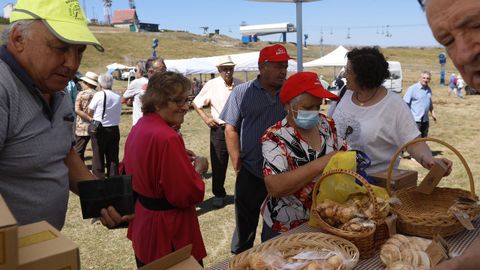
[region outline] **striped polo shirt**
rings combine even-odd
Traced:
[[[276,92],[275,96],[270,95],[261,85],[258,76],[257,79],[236,86],[229,97],[221,114],[220,119],[235,127],[240,135],[240,143],[241,161],[242,167],[259,178],[263,178],[262,168],[263,164],[262,148],[260,139],[266,130],[271,126],[285,117],[286,113],[284,107],[279,98],[280,87]]]
[[[72,146],[74,117],[71,105],[64,91],[54,92],[50,105],[43,99],[40,91],[29,76],[3,45],[0,49],[0,191],[10,209],[20,225],[45,220],[58,229],[62,228],[66,215],[69,192],[68,169],[64,161]]]

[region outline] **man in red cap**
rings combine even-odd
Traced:
[[[316,73],[310,72],[300,72],[289,77],[283,86],[279,96],[288,113],[286,117],[269,128],[262,137],[263,171],[264,179],[268,194],[261,208],[264,221],[262,233],[262,241],[265,241],[281,233],[294,228],[308,221],[310,209],[312,202],[312,193],[315,183],[313,179],[322,173],[331,156],[337,151],[347,149],[342,140],[337,140],[335,125],[333,119],[318,112],[325,97],[336,101],[337,96],[324,89]]]
[[[254,80],[236,86],[229,97],[220,117],[226,124],[225,133],[227,148],[236,174],[235,195],[235,204],[236,226],[232,241],[231,249],[232,253],[237,254],[252,247],[254,243],[261,203],[263,202],[267,194],[262,172],[263,161],[261,149],[260,139],[265,130],[286,115],[284,108],[280,101],[279,92],[286,78],[289,56],[285,47],[281,45],[274,45],[261,49],[258,64],[260,75]]]

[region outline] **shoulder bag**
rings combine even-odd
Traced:
[[[102,127],[102,125],[101,121],[92,120],[88,127],[88,132],[90,135],[94,135],[98,133],[99,129],[103,128]],[[103,107],[102,118],[101,117],[102,121],[104,118],[106,106],[106,94],[104,90],[104,98]]]

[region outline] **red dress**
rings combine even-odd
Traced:
[[[201,177],[194,169],[186,153],[184,142],[180,135],[172,128],[157,114],[151,113],[143,116],[132,129],[126,141],[123,161],[126,173],[133,176],[133,190],[146,197],[155,198],[165,198],[176,208],[172,210],[160,211],[154,211],[146,209],[137,201],[135,205],[135,216],[129,225],[127,237],[131,240],[135,255],[143,263],[149,263],[189,244],[193,244],[192,254],[198,261],[207,256],[200,230],[195,205],[203,201],[205,185]]]

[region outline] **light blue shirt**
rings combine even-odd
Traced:
[[[432,93],[430,86],[423,87],[420,82],[419,82],[409,87],[406,93],[403,98],[409,107],[411,111],[416,122],[429,122],[428,113],[432,105],[432,99],[431,101]]]

